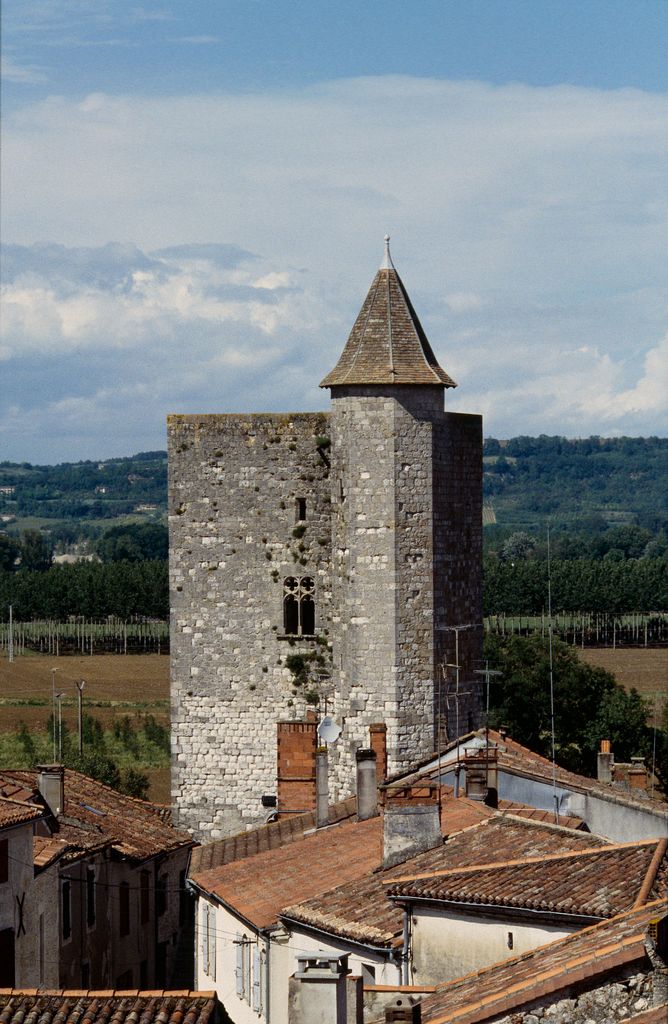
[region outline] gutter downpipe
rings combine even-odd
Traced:
[[[265,1024],[270,1024],[271,1014],[271,1004],[270,1000],[271,996],[270,976],[271,972],[271,939],[268,931],[262,930],[260,932],[264,939],[265,949],[265,991],[264,995],[265,1005]]]
[[[410,933],[411,909],[410,904],[405,904],[403,911],[403,920],[402,943],[401,959],[402,971],[402,985],[410,985],[409,976]]]

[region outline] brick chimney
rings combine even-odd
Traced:
[[[278,787],[278,813],[315,810],[316,806],[316,769],[317,723],[314,715],[310,721],[286,721],[277,723],[277,765]]]

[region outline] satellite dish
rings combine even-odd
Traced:
[[[332,716],[325,715],[321,720],[317,728],[318,736],[326,743],[335,743],[341,732],[341,727]]]

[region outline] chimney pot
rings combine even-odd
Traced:
[[[64,767],[60,764],[53,764],[49,765],[37,765],[38,775],[37,779],[39,792],[53,814],[57,818],[63,813],[65,797],[64,788]]]
[[[367,747],[356,750],[357,776],[356,780],[357,788],[357,812],[358,820],[366,820],[378,815],[376,763],[376,751]]]

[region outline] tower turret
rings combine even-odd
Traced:
[[[341,763],[341,793],[345,790],[346,761],[356,746],[365,745],[369,723],[383,721],[387,724],[388,771],[396,771],[435,749],[439,724],[443,739],[448,710],[447,689],[455,658],[455,626],[460,627],[458,645],[460,691],[459,720],[464,727],[478,724],[473,669],[480,656],[481,632],[482,439],[480,417],[444,412],[444,392],[457,384],[439,364],[390,255],[387,235],[384,260],[374,279],[337,364],[320,384],[331,389],[332,571],[334,669],[337,674],[336,710],[346,723],[337,754]],[[451,707],[449,732],[452,736],[455,716]]]

